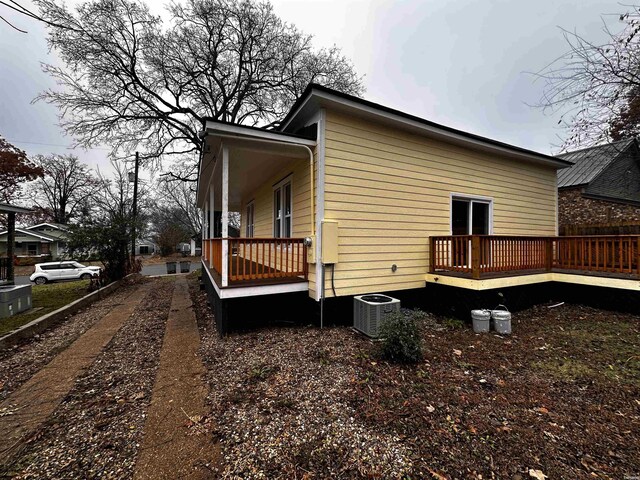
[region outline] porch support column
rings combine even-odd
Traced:
[[[14,284],[14,258],[15,236],[15,222],[16,214],[13,212],[8,212],[7,237],[7,255],[8,259],[7,272],[7,282],[10,286]]]
[[[223,239],[222,242],[222,287],[228,287],[229,267],[229,262],[228,221],[229,213],[228,209],[229,169],[229,154],[228,147],[223,145],[222,152],[222,213],[221,217],[222,223],[222,230],[221,235]]]
[[[215,216],[214,200],[215,200],[215,186],[211,184],[209,192],[209,213],[210,217],[209,220],[210,238],[214,238]],[[214,261],[213,256],[213,245],[214,241],[210,241],[210,247],[211,249],[209,253],[210,263],[210,268],[213,268]]]
[[[201,254],[204,260],[207,261],[209,260],[208,256],[209,252],[208,253],[207,231],[208,201],[205,200],[202,210],[201,230],[202,250]]]

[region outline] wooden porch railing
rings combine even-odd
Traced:
[[[220,275],[223,276],[223,242],[228,242],[227,257],[228,266],[227,273],[229,282],[234,282],[246,280],[283,279],[289,278],[294,279],[301,277],[307,278],[308,270],[306,246],[303,238],[214,238],[203,240],[203,257],[208,266]]]
[[[430,273],[448,271],[466,274],[471,274],[472,278],[480,278],[483,274],[517,272],[531,270],[569,270],[591,272],[604,272],[622,274],[640,274],[640,235],[620,236],[589,236],[555,237],[464,235],[462,236],[440,236],[430,237]]]
[[[262,279],[307,277],[306,247],[302,238],[229,238],[229,249],[228,253],[229,269],[229,281],[253,280]]]
[[[210,268],[214,269],[218,274],[222,275],[222,238],[203,239],[203,257],[205,261],[206,261]]]

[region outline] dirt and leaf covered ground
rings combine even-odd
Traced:
[[[185,426],[198,435],[207,435],[223,452],[219,463],[211,466],[211,478],[395,478],[620,479],[640,476],[640,315],[623,314],[569,304],[550,308],[545,304],[514,314],[513,336],[475,335],[468,324],[428,314],[421,323],[425,357],[416,365],[394,365],[378,358],[378,345],[347,327],[290,326],[256,329],[219,338],[205,296],[193,277],[191,291],[201,332],[201,354],[206,367],[209,414],[185,419]],[[0,477],[35,478],[131,478],[140,449],[174,284],[156,278],[154,287],[87,369],[83,371],[52,416],[28,440],[19,457],[5,466],[0,458]],[[0,398],[10,402],[12,394],[52,358],[129,296],[137,285],[129,285],[53,329],[0,355]],[[10,410],[0,411],[0,417],[13,414]]]
[[[156,279],[151,293],[141,298],[140,304],[99,354],[93,363],[76,378],[74,386],[67,394],[51,416],[32,433],[21,447],[19,455],[7,462],[0,455],[0,478],[32,478],[36,479],[81,478],[132,478],[137,454],[143,434],[146,415],[156,374],[165,325],[170,306],[173,282]],[[57,327],[0,354],[0,398],[11,402],[11,394],[43,367],[55,356],[98,322],[101,318],[115,307],[122,304],[146,280],[136,279],[127,282],[113,294],[71,317]],[[9,407],[0,410],[0,417],[15,414],[9,402]]]
[[[222,340],[211,330],[212,320],[202,293],[195,291],[202,329],[202,353],[209,370],[212,433],[221,444],[224,457],[218,474],[232,478],[617,478],[640,476],[640,316],[610,312],[574,305],[563,305],[550,309],[545,304],[514,315],[512,336],[475,335],[469,326],[450,319],[428,315],[423,324],[424,360],[416,365],[394,365],[377,358],[377,345],[349,328],[272,328],[234,334]]]

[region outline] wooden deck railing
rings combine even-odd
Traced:
[[[303,238],[214,238],[203,240],[203,258],[209,267],[220,275],[223,276],[223,242],[227,242],[227,276],[229,283],[248,280],[291,279],[307,278],[308,269],[306,248]]]
[[[235,281],[280,278],[288,278],[307,277],[306,247],[302,238],[230,238],[228,258],[229,262],[229,281]]]
[[[430,272],[452,272],[468,274],[477,279],[484,274],[510,273],[537,270],[551,271],[553,269],[592,272],[605,272],[617,274],[640,274],[640,235],[620,236],[584,236],[562,237],[504,236],[463,235],[461,236],[440,236],[430,237]]]

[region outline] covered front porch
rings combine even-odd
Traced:
[[[427,282],[480,290],[553,281],[636,290],[640,290],[640,235],[596,236],[572,236],[554,237],[481,235],[430,236],[430,265]]]
[[[308,255],[314,234],[313,149],[316,141],[307,138],[212,122],[207,124],[198,185],[198,203],[203,215],[202,264],[220,299],[254,295],[308,291]]]

